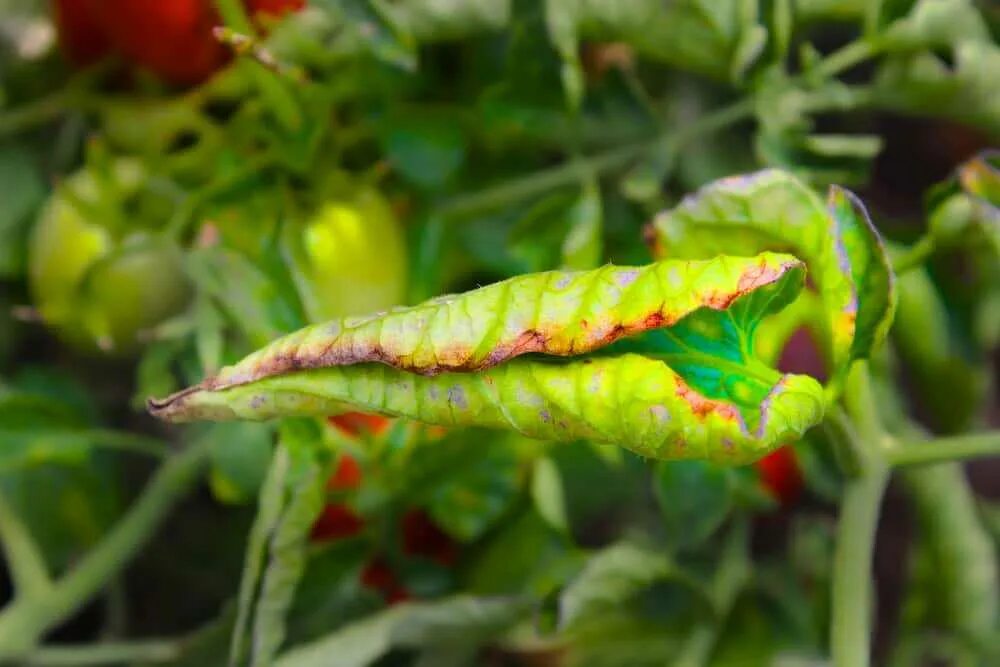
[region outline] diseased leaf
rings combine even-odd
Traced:
[[[654,458],[709,458],[734,464],[756,459],[781,443],[793,441],[822,417],[824,402],[818,382],[806,376],[782,375],[752,357],[755,323],[793,300],[804,282],[803,263],[788,255],[765,253],[755,257],[722,257],[697,261],[669,260],[642,267],[606,266],[593,271],[528,274],[463,294],[438,298],[417,306],[305,328],[275,342],[200,384],[149,405],[154,414],[170,421],[260,419],[289,415],[328,415],[351,409],[405,416],[440,425],[464,424],[513,429],[531,437],[559,440],[585,438],[617,444]]]
[[[861,202],[852,193],[832,185],[825,203],[809,188],[789,174],[773,169],[716,181],[684,199],[679,206],[658,215],[653,224],[653,248],[655,254],[692,258],[710,257],[722,252],[751,254],[765,249],[790,251],[805,261],[824,306],[831,355],[835,370],[833,382],[837,385],[852,360],[868,357],[873,346],[883,339],[891,323],[895,305],[893,276],[885,249]]]

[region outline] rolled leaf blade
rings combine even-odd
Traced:
[[[780,308],[795,297],[804,280],[803,263],[787,255],[765,253],[756,257],[724,257],[695,261],[670,260],[643,267],[608,267],[586,272],[550,272],[523,276],[463,294],[364,318],[350,318],[302,330],[272,344],[199,385],[149,405],[153,414],[172,421],[203,419],[262,419],[292,415],[324,415],[354,409],[402,416],[442,425],[474,425],[515,430],[531,437],[558,440],[588,439],[619,444],[643,455],[658,458],[706,458],[735,463],[750,461],[799,436],[823,416],[823,391],[812,377],[779,374],[748,357],[754,325],[763,314]],[[672,329],[685,350],[648,346],[649,357],[610,345],[618,340],[662,328]],[[621,354],[593,355],[603,347]]]
[[[687,258],[710,257],[720,253],[755,253],[767,250],[790,252],[805,262],[823,305],[831,356],[834,366],[833,383],[839,382],[852,360],[868,357],[872,348],[884,338],[892,321],[895,305],[894,279],[886,249],[859,199],[845,189],[831,185],[826,203],[801,181],[785,171],[769,169],[745,175],[726,178],[709,184],[683,200],[679,205],[658,215],[652,226],[650,240],[654,255]]]

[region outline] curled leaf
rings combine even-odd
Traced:
[[[806,263],[823,307],[830,356],[833,362],[835,384],[841,379],[851,361],[868,357],[872,348],[884,338],[892,321],[895,305],[894,277],[884,245],[859,199],[843,188],[831,185],[826,202],[793,175],[777,170],[763,171],[716,181],[684,199],[677,207],[659,214],[653,224],[651,239],[655,255],[688,258],[710,257],[720,253],[754,253],[769,249],[791,252]]]
[[[617,444],[654,458],[708,458],[730,462],[752,461],[785,441],[793,441],[822,417],[823,397],[818,382],[806,376],[782,375],[752,357],[754,330],[759,319],[793,301],[804,281],[804,264],[789,255],[765,253],[755,257],[724,257],[695,261],[668,260],[641,267],[606,266],[592,271],[532,273],[469,292],[361,318],[348,318],[306,328],[280,339],[198,385],[150,404],[151,413],[170,421],[260,419],[292,415],[324,415],[355,409],[408,417],[443,425],[473,425],[512,429],[532,437],[556,440],[588,439]]]

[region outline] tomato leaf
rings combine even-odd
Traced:
[[[201,384],[149,405],[155,415],[172,421],[262,419],[285,415],[328,415],[350,409],[404,416],[442,425],[474,425],[512,429],[530,437],[560,440],[584,438],[617,444],[654,458],[709,458],[734,464],[756,459],[782,443],[793,441],[821,418],[825,403],[818,383],[808,376],[782,375],[752,357],[754,327],[761,317],[789,303],[803,286],[803,264],[789,255],[765,253],[755,257],[721,257],[700,261],[669,260],[643,267],[606,266],[592,271],[530,274],[465,293],[366,317],[341,319],[301,330],[269,345]],[[554,358],[521,357],[532,352]]]
[[[711,610],[712,603],[707,590],[693,577],[675,564],[665,553],[626,542],[622,542],[607,547],[591,557],[582,571],[562,592],[559,603],[561,625],[566,628],[589,618],[599,617],[604,613],[628,602],[638,594],[658,582],[671,581],[678,583],[694,592],[705,610]]]
[[[355,622],[313,642],[297,647],[281,657],[276,663],[277,667],[316,667],[329,665],[332,656],[336,656],[336,664],[342,667],[362,667],[373,663],[394,648],[410,649],[433,646],[468,645],[484,641],[511,625],[530,609],[531,603],[523,598],[477,598],[469,596],[457,596],[436,601],[402,604]]]
[[[679,257],[710,257],[722,252],[751,254],[765,249],[789,251],[806,262],[824,307],[831,357],[834,364],[833,383],[839,383],[852,360],[868,357],[873,347],[883,339],[892,321],[896,300],[893,274],[883,243],[859,199],[844,189],[831,185],[826,203],[792,175],[775,169],[716,181],[684,199],[679,206],[658,215],[654,223],[654,253]]]

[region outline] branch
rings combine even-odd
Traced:
[[[987,432],[905,442],[890,450],[887,454],[888,462],[893,466],[925,465],[950,461],[956,461],[983,457],[1000,456],[1000,429]]]
[[[167,460],[157,471],[141,495],[114,527],[77,565],[53,585],[45,595],[18,598],[0,613],[0,660],[22,656],[30,652],[44,634],[83,606],[108,583],[110,579],[132,559],[155,531],[170,510],[197,483],[207,459],[207,443],[198,443]]]
[[[582,174],[600,174],[622,168],[664,139],[675,141],[678,148],[687,142],[750,117],[753,112],[752,100],[745,99],[706,115],[688,127],[678,132],[666,132],[661,135],[568,162],[499,184],[481,191],[456,197],[443,203],[436,211],[443,216],[451,218],[468,216],[479,212],[503,207],[559,187],[573,184],[580,180]]]
[[[183,649],[181,642],[174,640],[147,640],[130,642],[111,642],[87,645],[62,645],[47,647],[40,647],[25,658],[23,664],[34,667],[84,666],[89,665],[103,666],[119,663],[135,663],[168,662],[175,660],[179,657]]]
[[[871,657],[872,565],[875,537],[881,501],[890,476],[883,449],[884,429],[879,418],[867,364],[857,361],[848,377],[844,396],[847,410],[857,432],[862,446],[861,474],[847,482],[838,523],[833,567],[831,637],[833,667],[868,667]]]
[[[872,582],[871,567],[875,536],[881,501],[888,479],[887,468],[870,470],[862,476],[849,481],[846,487],[837,530],[833,569],[832,596],[831,642],[834,667],[864,667],[869,664],[871,640]]]
[[[893,269],[897,275],[905,273],[924,264],[936,249],[935,239],[930,235],[925,235],[919,239],[916,243],[905,250],[895,258],[892,263]]]

